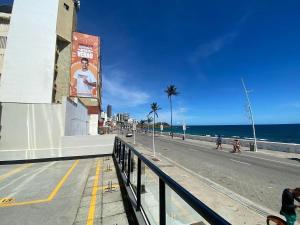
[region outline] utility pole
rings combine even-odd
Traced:
[[[250,101],[248,94],[251,91],[247,90],[247,89],[244,82],[243,78],[241,78],[242,83],[245,93],[248,105],[247,105],[250,117],[252,124],[253,133],[254,143],[254,151],[257,152],[257,146],[256,135],[255,128],[254,119],[251,106]]]
[[[183,140],[185,140],[186,124],[184,120],[183,122],[183,126],[182,124],[183,128]]]
[[[133,130],[134,142],[134,146],[136,143],[136,123],[134,120],[132,130]]]
[[[154,128],[155,124],[155,112],[153,112],[154,116],[153,125],[153,132],[152,130],[153,134],[153,152],[154,154],[153,154],[155,158],[155,153],[156,153],[155,148],[155,141],[154,140],[155,132]]]

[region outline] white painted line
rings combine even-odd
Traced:
[[[44,165],[46,166],[40,167],[34,170],[24,174],[14,179],[10,182],[6,184],[5,185],[0,187],[0,191],[4,189],[13,184],[19,180],[36,172],[37,172],[46,167],[47,169],[49,166],[49,164]],[[53,165],[57,162],[51,162],[53,163],[49,163],[52,165]]]
[[[229,159],[232,161],[243,164],[250,165],[251,165],[251,164],[244,162],[232,159]]]
[[[20,192],[23,187],[31,181],[38,175],[42,173],[50,167],[56,163],[57,162],[52,162],[48,164],[39,169],[38,171],[33,173],[22,182],[12,189],[12,191],[14,191],[13,195],[8,197],[12,197],[16,194]]]
[[[28,151],[42,151],[53,150],[70,149],[82,148],[93,147],[107,147],[115,145],[113,144],[108,144],[104,145],[93,145],[77,146],[66,147],[58,148],[45,148],[29,149],[15,149],[7,150],[9,149],[4,150],[0,150],[0,154],[2,152],[11,152]]]
[[[247,155],[247,157],[250,157],[263,160],[274,162],[285,165],[293,166],[300,167],[300,165],[290,163],[284,162],[279,161],[270,159],[256,157],[254,156]]]

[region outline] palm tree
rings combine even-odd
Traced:
[[[153,154],[155,158],[155,150],[154,135],[155,137],[154,131],[155,121],[155,117],[158,117],[157,111],[161,109],[157,103],[155,102],[154,101],[151,105],[151,111],[149,112],[149,116],[152,112],[153,114]]]
[[[140,122],[139,123],[141,128],[144,128],[144,125],[146,121],[144,120],[140,120]]]
[[[153,121],[153,118],[149,116],[149,113],[147,116],[147,124],[148,130],[147,131],[149,134],[149,126],[152,121]]]
[[[172,118],[172,96],[176,96],[180,93],[178,92],[177,91],[177,87],[176,89],[175,85],[169,85],[165,91],[166,92],[170,102],[171,116],[171,135],[173,139],[173,130],[172,121],[173,123]]]

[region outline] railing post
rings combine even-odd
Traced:
[[[136,210],[138,211],[140,210],[141,202],[141,159],[139,158],[138,157],[137,173],[137,203]]]
[[[124,145],[126,144],[122,144],[122,141],[120,145],[119,156],[119,164],[121,164],[122,152],[122,147],[126,146]]]
[[[165,189],[165,184],[163,180],[161,179],[159,179],[159,213],[160,221],[160,225],[166,225],[166,206]]]
[[[121,147],[122,143],[119,139],[118,144],[118,157],[120,160],[121,151]],[[120,161],[119,162],[120,164]]]
[[[115,152],[117,156],[118,150],[118,142],[119,144],[117,137],[116,140],[116,145]]]
[[[124,172],[125,166],[125,151],[126,147],[124,143],[123,147],[122,156],[122,172]]]
[[[131,150],[129,147],[128,154],[128,166],[127,170],[128,168],[127,179],[127,186],[129,186],[130,180],[131,166]]]
[[[115,136],[114,143],[113,152],[116,158],[116,153],[117,145],[116,147],[117,139]]]

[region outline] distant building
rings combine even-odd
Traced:
[[[117,122],[124,123],[128,122],[129,117],[129,113],[118,113],[116,116],[116,118]]]
[[[112,117],[112,106],[111,105],[107,105],[107,117],[110,118]]]
[[[5,51],[6,48],[7,38],[10,22],[11,16],[12,6],[8,5],[1,5],[0,8],[0,78],[1,80],[2,69]]]

